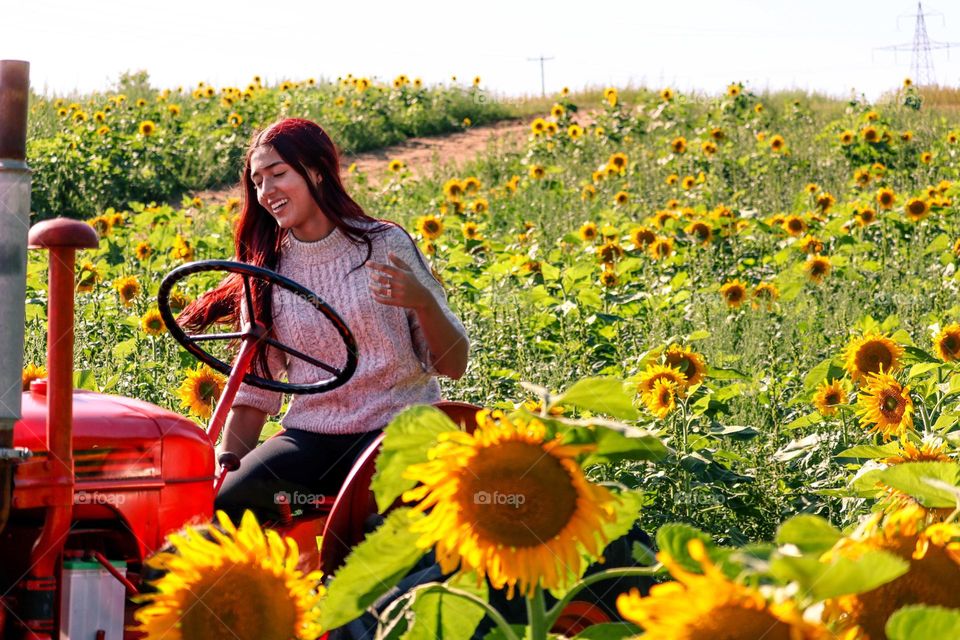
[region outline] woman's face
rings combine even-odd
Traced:
[[[320,239],[328,229],[328,224],[319,206],[313,198],[306,181],[299,173],[286,163],[272,146],[261,146],[256,149],[251,157],[251,177],[256,190],[258,202],[274,217],[281,228],[291,230],[299,240],[308,241]],[[318,172],[311,177],[319,183],[320,177]]]

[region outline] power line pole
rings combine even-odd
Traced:
[[[545,97],[545,81],[544,62],[549,61],[554,59],[554,57],[545,57],[541,54],[538,58],[527,58],[528,61],[540,61],[541,77],[541,85],[542,97]]]
[[[912,80],[919,86],[935,84],[935,74],[930,52],[934,49],[948,49],[952,46],[960,46],[960,43],[942,42],[930,40],[927,33],[925,18],[927,16],[939,15],[943,21],[943,15],[938,12],[925,14],[922,8],[922,3],[918,2],[917,12],[915,15],[898,17],[898,27],[901,18],[915,18],[915,27],[913,41],[909,43],[881,47],[877,49],[896,52],[901,51],[911,51],[911,72]]]

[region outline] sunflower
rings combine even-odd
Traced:
[[[475,176],[469,176],[463,180],[462,185],[464,193],[470,195],[478,192],[482,187],[481,181]]]
[[[870,171],[863,169],[856,169],[853,177],[856,184],[860,187],[866,187],[869,183],[871,179]]]
[[[110,132],[110,128],[108,126],[105,125],[101,126],[97,129],[97,134],[101,136],[103,136]]]
[[[233,111],[228,117],[228,123],[235,128],[239,127],[243,123],[243,119],[241,115]]]
[[[578,232],[579,237],[585,242],[593,242],[599,234],[598,226],[593,222],[585,222],[580,228]]]
[[[727,95],[730,97],[735,97],[739,96],[742,90],[742,86],[738,84],[730,84],[727,88]]]
[[[764,111],[764,107],[762,103],[757,103],[754,107],[754,111],[757,115],[761,115]]]
[[[665,102],[668,102],[672,100],[674,96],[674,91],[670,88],[663,88],[659,93],[660,98]]]
[[[394,173],[398,173],[405,168],[405,164],[403,161],[396,159],[390,161],[387,168],[389,172]]]
[[[558,119],[562,118],[566,112],[565,108],[560,104],[554,104],[551,109],[551,116]]]
[[[648,411],[653,415],[659,419],[664,419],[676,409],[676,400],[678,392],[678,386],[673,382],[663,379],[659,379],[653,384],[653,388],[642,395],[642,399]]]
[[[932,162],[933,156],[931,152],[922,152],[920,155],[920,162],[924,164],[929,164]]]
[[[138,625],[135,629],[149,638],[164,638],[168,640],[190,640],[200,638],[234,638],[238,640],[266,640],[313,639],[320,635],[320,600],[324,592],[319,571],[305,575],[295,569],[300,554],[296,542],[271,530],[263,531],[251,511],[246,511],[238,529],[222,511],[217,513],[219,527],[189,527],[168,537],[174,551],[159,553],[148,560],[148,565],[166,572],[154,584],[156,592],[141,596],[145,605],[134,614]]]
[[[673,254],[673,240],[666,237],[658,237],[648,244],[647,250],[650,256],[655,259],[664,259]]]
[[[661,551],[656,555],[676,580],[654,585],[647,597],[642,597],[637,589],[619,595],[616,602],[620,615],[644,628],[644,640],[758,640],[817,640],[829,637],[825,629],[804,621],[801,613],[791,601],[772,603],[758,590],[731,581],[710,560],[703,542],[695,538],[688,542],[687,551],[703,570],[703,574],[689,572],[676,563],[668,552]]]
[[[865,207],[857,212],[855,216],[856,223],[861,227],[866,226],[875,221],[877,217],[877,213],[873,208]]]
[[[671,148],[675,154],[683,154],[686,150],[687,146],[687,142],[684,137],[680,136],[672,140],[670,144]]]
[[[839,134],[840,143],[846,146],[852,143],[854,139],[855,135],[852,131],[846,130]]]
[[[181,406],[189,408],[191,412],[202,418],[209,418],[212,412],[213,407],[222,392],[225,381],[224,377],[205,365],[198,365],[196,369],[187,370],[187,377],[178,389],[177,394],[181,401]]]
[[[884,458],[882,462],[889,465],[894,465],[915,462],[948,462],[952,460],[947,453],[947,445],[942,439],[924,439],[918,446],[906,438],[898,441],[898,451],[892,456]]]
[[[41,365],[35,365],[31,363],[22,369],[22,391],[28,391],[33,380],[43,378],[47,376],[47,371],[45,367]]]
[[[781,227],[790,235],[794,237],[798,237],[804,233],[807,229],[807,223],[801,216],[795,215],[789,215],[784,220]]]
[[[482,214],[486,212],[489,208],[489,202],[484,198],[478,198],[469,204],[470,211],[476,214]]]
[[[608,104],[611,108],[617,106],[618,97],[618,93],[616,89],[612,87],[604,89],[603,95],[604,99]]]
[[[866,126],[859,132],[864,141],[872,144],[878,142],[880,137],[878,131],[876,127],[870,126]]]
[[[538,180],[543,178],[545,175],[545,171],[544,167],[538,164],[530,165],[529,172],[529,176],[534,179]]]
[[[907,202],[904,209],[907,216],[912,221],[917,222],[921,220],[929,214],[930,210],[930,204],[927,200],[919,198],[910,198]]]
[[[454,201],[462,197],[465,191],[463,185],[459,179],[455,178],[451,178],[444,183],[442,190],[447,199]]]
[[[814,394],[813,403],[815,407],[821,415],[829,417],[835,414],[838,406],[847,404],[847,392],[841,380],[836,379],[834,380],[825,380],[819,385]]]
[[[946,326],[934,337],[933,341],[935,350],[939,358],[945,362],[952,362],[960,360],[960,324],[953,323]]]
[[[706,155],[712,155],[717,152],[717,147],[715,143],[709,140],[702,142],[701,147],[702,152]]]
[[[624,252],[623,249],[616,240],[610,240],[597,247],[597,256],[599,260],[605,263],[612,263],[622,257]]]
[[[86,261],[79,266],[76,283],[76,290],[79,292],[87,292],[92,291],[94,285],[102,279],[99,269],[92,262]]]
[[[673,392],[682,397],[685,391],[689,385],[687,377],[678,366],[668,363],[666,364],[650,364],[640,375],[637,390],[642,398],[646,395],[654,392],[658,382],[663,382],[668,383],[673,386]]]
[[[417,219],[416,227],[421,236],[428,240],[435,240],[442,234],[444,226],[442,221],[438,216],[428,214]]]
[[[764,307],[768,309],[773,307],[780,294],[776,286],[772,283],[761,282],[757,284],[752,293],[754,308]]]
[[[153,121],[145,120],[140,123],[138,127],[138,131],[142,136],[147,137],[151,136],[156,130],[156,125]]]
[[[857,382],[871,374],[880,373],[893,373],[900,369],[904,348],[885,335],[877,333],[871,333],[852,341],[848,346],[845,353],[845,368],[853,381]]]
[[[174,239],[172,248],[170,254],[173,259],[181,259],[185,261],[189,261],[193,259],[194,255],[194,251],[187,240],[182,235],[177,234]]]
[[[814,255],[808,258],[803,267],[810,280],[818,284],[822,282],[825,277],[829,274],[832,268],[832,264],[828,256]]]
[[[468,221],[463,224],[462,229],[462,233],[465,239],[472,240],[480,239],[480,234],[479,227],[476,222]]]
[[[914,405],[909,393],[909,386],[903,387],[891,376],[885,373],[875,373],[867,376],[863,388],[863,392],[859,394],[856,412],[866,426],[872,425],[869,431],[881,433],[886,442],[893,435],[902,436],[906,432],[913,429],[913,418]]]
[[[701,354],[675,344],[669,347],[664,355],[665,365],[678,369],[686,378],[688,387],[701,383],[706,376],[707,367]]]
[[[599,280],[602,286],[608,288],[616,286],[619,282],[619,277],[614,269],[605,264],[600,276]]]
[[[713,235],[713,231],[710,225],[702,221],[694,221],[687,226],[684,230],[686,234],[697,240],[701,244],[706,245],[711,242]]]
[[[537,419],[516,418],[512,421],[499,412],[480,411],[477,416],[478,427],[472,435],[457,431],[440,434],[437,445],[428,452],[429,462],[409,466],[403,476],[423,483],[402,495],[405,501],[417,502],[413,509],[429,513],[411,528],[422,535],[417,544],[424,548],[436,545],[436,556],[444,574],[458,569],[475,572],[481,579],[485,576],[495,588],[508,587],[508,598],[517,589],[526,596],[538,586],[554,589],[564,587],[569,575],[578,576],[583,565],[582,551],[596,557],[603,549],[602,522],[612,520],[615,497],[605,488],[587,481],[575,458],[591,446],[563,445],[559,437],[548,439],[545,426]]]
[[[625,191],[620,191],[614,195],[613,200],[613,204],[620,206],[628,204],[631,196]]]
[[[656,234],[651,230],[643,226],[633,228],[629,233],[630,240],[636,249],[641,250],[648,245],[656,240]]]
[[[534,135],[538,136],[544,134],[546,129],[546,120],[538,117],[531,122],[531,131]]]
[[[882,188],[878,190],[876,197],[877,202],[881,209],[887,210],[892,208],[896,198],[895,193],[892,189],[886,188]]]
[[[693,188],[696,184],[696,179],[692,176],[685,176],[681,181],[681,187],[685,190],[689,190]]]
[[[785,146],[785,139],[781,135],[777,134],[772,136],[769,143],[770,149],[774,152],[779,152],[783,150]]]
[[[580,125],[576,124],[571,124],[567,129],[567,135],[573,140],[577,140],[583,137],[584,133],[583,129]]]
[[[165,328],[160,312],[156,309],[150,309],[141,317],[140,324],[141,330],[150,335],[155,336],[160,335],[164,332]]]
[[[909,505],[885,515],[879,514],[871,518],[849,537],[841,539],[829,554],[853,557],[866,550],[881,550],[894,554],[909,564],[908,572],[868,592],[843,596],[827,601],[824,610],[824,619],[836,625],[844,637],[868,638],[872,640],[886,640],[885,626],[889,618],[896,610],[908,605],[938,606],[953,609],[960,608],[960,528],[955,522],[949,524],[932,522],[933,518],[920,507]]]
[[[114,282],[114,286],[117,291],[121,301],[124,306],[132,306],[134,299],[141,293],[141,286],[138,280],[135,276],[129,276],[118,279]]]
[[[833,195],[827,192],[821,192],[816,198],[816,203],[821,212],[825,213],[829,211],[836,202],[836,200]]]
[[[747,292],[747,288],[746,284],[737,279],[724,283],[720,288],[720,293],[729,307],[734,308],[740,307],[746,299]]]

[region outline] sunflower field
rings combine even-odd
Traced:
[[[344,153],[355,153],[396,143],[413,136],[440,134],[512,116],[513,111],[485,97],[478,78],[465,87],[456,84],[428,87],[419,79],[400,75],[389,84],[351,75],[333,80],[308,79],[267,85],[256,75],[246,87],[214,87],[201,82],[194,89],[153,90],[146,73],[124,74],[118,83],[118,92],[71,98],[31,97],[28,161],[34,172],[33,209],[38,218],[55,216],[88,217],[110,206],[134,200],[165,200],[187,190],[200,190],[235,181],[250,134],[279,117],[303,117],[321,121]]]
[[[758,95],[736,82],[721,96],[685,95],[671,89],[623,93],[612,87],[588,104],[562,94],[516,150],[489,151],[458,171],[439,165],[431,177],[417,179],[398,161],[380,182],[352,173],[347,187],[370,214],[402,223],[417,238],[469,332],[472,349],[467,375],[444,385],[444,397],[485,406],[477,433],[466,435],[429,407],[411,408],[388,426],[384,449],[392,454],[373,482],[379,505],[405,502],[357,549],[317,603],[303,606],[285,637],[310,637],[360,616],[428,553],[434,553],[445,579],[415,590],[375,616],[383,637],[470,637],[479,624],[501,638],[546,638],[566,601],[603,578],[654,577],[655,587],[622,589],[614,604],[622,619],[582,637],[919,639],[960,637],[960,299],[960,125],[953,112],[925,109],[922,92],[908,83],[875,104],[798,94]],[[208,417],[223,380],[196,365],[165,333],[154,304],[160,279],[169,269],[191,260],[229,257],[239,201],[213,204],[185,195],[179,206],[156,203],[182,185],[163,186],[145,203],[107,190],[90,222],[100,232],[101,247],[79,258],[76,381],[83,388],[139,398],[202,418]],[[40,374],[45,351],[45,254],[33,252],[29,264],[25,381]],[[632,545],[630,568],[602,567],[605,545],[630,531],[635,521],[653,540]],[[310,111],[311,91],[296,89],[269,98],[289,101],[288,113],[310,113],[355,144],[330,111]],[[527,603],[520,627],[489,606],[490,590],[504,590]],[[237,168],[232,125],[223,120],[224,147],[204,149],[227,174]],[[493,503],[484,511],[464,497],[494,491],[527,496],[529,508]],[[149,136],[143,154],[177,155],[172,139]],[[146,612],[142,621],[160,637],[172,622]],[[208,282],[173,299],[181,309]],[[228,111],[197,97],[194,110]],[[170,96],[148,108],[166,112],[177,101]],[[312,602],[298,585],[296,602]],[[182,544],[201,544],[195,530]]]

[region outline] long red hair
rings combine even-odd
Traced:
[[[385,230],[389,225],[370,216],[348,195],[341,182],[339,154],[332,140],[320,126],[308,119],[290,118],[279,121],[254,134],[246,154],[241,176],[242,206],[234,236],[236,261],[279,271],[281,244],[288,231],[279,227],[272,215],[259,203],[251,174],[251,159],[255,150],[263,146],[271,146],[287,164],[304,178],[314,199],[328,219],[354,243],[367,245],[367,260],[373,251],[369,235]],[[244,294],[242,277],[231,274],[217,287],[189,305],[178,317],[178,323],[192,331],[200,331],[216,321],[238,326],[240,318],[240,305]],[[257,319],[273,331],[272,296],[269,286],[258,280],[253,282],[253,303]],[[256,357],[254,370],[261,375],[270,374],[264,349]],[[318,185],[313,177],[318,171],[321,177]]]

